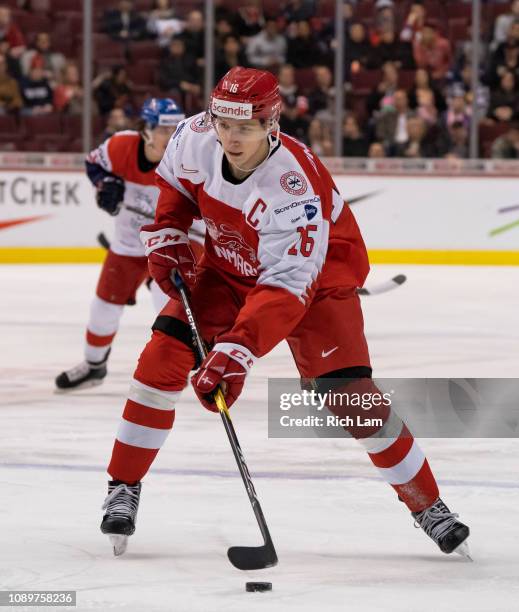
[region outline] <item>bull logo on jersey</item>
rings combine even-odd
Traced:
[[[294,171],[290,171],[283,174],[280,179],[280,183],[283,189],[289,193],[298,196],[304,194],[307,190],[307,182],[304,176],[298,172]]]
[[[242,235],[235,229],[225,224],[220,224],[219,226],[211,219],[204,217],[208,232],[212,240],[218,244],[234,251],[241,252],[247,255],[248,259],[253,263],[257,262],[256,254],[253,248],[246,243]]]

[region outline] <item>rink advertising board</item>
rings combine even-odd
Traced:
[[[519,166],[517,162],[475,160],[466,162],[443,160],[362,160],[330,159],[326,162],[344,199],[349,202],[362,231],[373,263],[467,264],[519,265],[519,200],[517,193]],[[100,262],[104,254],[95,241],[100,231],[110,234],[113,219],[96,208],[93,189],[85,174],[82,155],[11,154],[0,154],[0,262],[22,263],[27,262]]]

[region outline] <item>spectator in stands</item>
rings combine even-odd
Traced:
[[[184,42],[187,56],[192,57],[195,59],[197,66],[202,67],[204,63],[205,33],[204,32],[204,18],[202,12],[198,10],[189,11],[184,31],[179,36]]]
[[[456,123],[460,123],[468,130],[470,126],[471,118],[471,107],[467,105],[465,98],[465,93],[461,87],[454,85],[451,90],[451,94],[448,101],[448,109],[445,115],[445,123],[449,128]]]
[[[298,98],[295,96],[289,96],[283,99],[282,108],[280,119],[280,129],[282,132],[294,137],[308,145],[308,135],[309,121],[305,115],[301,112],[301,109],[298,105]]]
[[[349,35],[351,26],[354,22],[353,16],[354,12],[353,6],[358,0],[343,0],[342,5],[342,23],[345,43],[345,50],[346,52],[351,41]],[[336,48],[336,36],[335,19],[331,19],[323,21],[323,26],[319,34],[320,39],[329,52]],[[330,56],[333,62],[333,55]]]
[[[333,144],[331,140],[330,132],[327,125],[316,118],[312,119],[308,128],[308,143],[312,150],[319,156],[329,156],[333,155]]]
[[[310,114],[313,115],[320,111],[332,111],[334,93],[332,85],[333,79],[330,69],[326,66],[316,66],[314,69],[316,84],[315,88],[311,91],[308,97],[309,109]]]
[[[28,76],[22,77],[20,84],[21,92],[24,104],[24,108],[22,110],[22,114],[33,115],[46,114],[53,111],[53,93],[49,81],[45,76],[42,66],[34,65],[30,70]]]
[[[213,0],[215,19],[214,17],[215,24],[222,20],[226,20],[234,26],[234,10],[230,10],[229,3],[225,0]],[[231,33],[230,31],[226,33]]]
[[[381,33],[390,30],[395,30],[396,23],[395,22],[395,9],[393,0],[377,0],[375,4],[374,25],[374,29],[372,32],[372,44],[376,45],[379,41],[377,38]]]
[[[237,35],[234,32],[232,20],[226,17],[221,17],[216,21],[215,26],[216,31],[215,34],[215,45],[223,46],[224,41],[227,36],[231,34]]]
[[[393,107],[393,98],[395,93],[398,88],[398,70],[392,62],[386,62],[382,67],[382,79],[368,97],[366,104],[370,115],[377,111],[382,110],[386,107]]]
[[[510,129],[506,133],[499,137],[493,142],[491,150],[491,157],[497,159],[519,159],[519,123],[515,122],[510,125]]]
[[[488,64],[487,70],[483,80],[490,88],[494,89],[498,87],[501,78],[504,73],[508,71],[512,72],[519,78],[519,42],[515,40],[515,36],[511,31],[509,38],[499,45],[491,55]],[[514,23],[511,30],[515,30],[519,27],[519,22],[517,25]]]
[[[469,131],[464,123],[456,121],[449,126],[449,147],[445,157],[450,158],[465,159],[469,159]]]
[[[223,41],[223,46],[216,49],[215,66],[215,78],[218,80],[225,75],[227,71],[236,66],[246,66],[248,65],[243,48],[238,37],[233,34],[228,34]]]
[[[159,84],[162,90],[173,98],[182,100],[182,105],[186,107],[186,96],[190,94],[195,97],[200,95],[201,89],[199,82],[199,70],[197,66],[195,57],[187,54],[184,39],[179,36],[177,36],[172,39],[167,53],[160,62],[159,71]]]
[[[123,130],[130,129],[131,125],[128,117],[125,113],[123,109],[119,108],[115,108],[110,111],[105,129],[102,136],[101,141],[103,142],[110,137],[115,133]]]
[[[146,23],[144,19],[138,12],[134,10],[134,4],[133,0],[119,0],[117,9],[110,9],[105,11],[103,18],[103,31],[115,40],[125,41],[140,40],[146,37]]]
[[[296,68],[305,68],[319,64],[322,60],[322,49],[318,42],[315,38],[313,34],[308,21],[297,21],[296,36],[288,40],[287,62],[291,64]]]
[[[505,42],[507,38],[510,27],[514,21],[519,20],[519,0],[514,0],[511,4],[509,12],[501,15],[496,18],[494,26],[493,47],[496,48],[500,44]]]
[[[248,38],[258,34],[264,27],[265,21],[260,0],[245,0],[242,5],[238,7],[235,24],[238,35],[242,38],[242,42],[246,43]]]
[[[368,139],[361,131],[356,117],[352,114],[347,114],[344,120],[343,126],[342,155],[346,157],[363,157],[367,156],[369,145]]]
[[[375,141],[370,144],[368,151],[368,157],[371,158],[384,158],[386,157],[386,153],[383,144]]]
[[[14,78],[15,78],[18,82],[22,75],[18,59],[12,57],[9,53],[9,45],[6,40],[0,41],[0,55],[2,55],[6,58],[7,66],[7,72]]]
[[[80,75],[78,67],[75,62],[69,62],[63,67],[61,81],[54,89],[54,107],[56,111],[63,112],[69,114],[81,114],[83,109],[83,89],[81,83]]]
[[[14,22],[11,17],[11,9],[5,6],[0,6],[0,41],[4,41],[7,44],[8,52],[13,58],[19,58],[25,50],[26,41],[18,26]]]
[[[304,20],[309,20],[315,15],[316,9],[316,4],[315,0],[287,0],[284,4],[282,16],[287,22],[292,22]]]
[[[31,67],[38,63],[42,68],[45,76],[49,81],[52,87],[59,80],[66,62],[65,56],[61,53],[52,50],[50,37],[47,32],[39,32],[36,36],[33,47],[25,51],[20,58],[21,67],[24,75],[28,75]]]
[[[389,27],[381,31],[377,42],[372,44],[371,52],[369,60],[369,67],[372,69],[379,69],[385,62],[393,62],[397,68],[407,70],[414,69],[415,65],[412,46],[409,42],[402,41],[397,38],[393,29]]]
[[[300,95],[296,81],[295,76],[295,71],[293,66],[289,64],[285,64],[280,67],[278,73],[279,89],[282,97],[295,96]]]
[[[104,72],[97,76],[93,82],[94,96],[96,100],[100,114],[105,115],[111,111],[115,107],[124,109],[129,114],[133,111],[132,102],[132,85],[129,80],[124,66],[115,66],[112,70]]]
[[[450,67],[451,59],[451,50],[449,41],[440,34],[434,22],[428,21],[423,28],[420,38],[415,38],[413,45],[413,52],[415,61],[417,67],[424,68],[430,71],[432,79],[440,83],[444,80]]]
[[[9,75],[6,55],[0,54],[0,115],[17,111],[21,108],[23,104],[19,86],[17,81]]]
[[[172,0],[155,0],[155,4],[154,8],[149,15],[147,21],[147,29],[150,35],[157,38],[157,41],[160,47],[166,47],[173,36],[181,32],[183,28],[183,24],[175,15],[175,11],[172,5]]]
[[[375,135],[377,140],[383,143],[384,147],[388,150],[396,145],[402,145],[408,141],[407,125],[408,119],[413,115],[409,108],[408,97],[406,91],[402,89],[397,89],[394,94],[392,106],[386,109],[386,111],[379,114],[375,122]]]
[[[471,107],[473,98],[472,85],[472,74],[471,65],[467,64],[462,70],[460,79],[454,81],[454,86],[459,86],[465,91],[465,102]],[[488,88],[483,85],[479,85],[476,92],[477,110],[477,116],[478,120],[486,117],[489,105],[489,100],[490,94]]]
[[[415,114],[423,119],[428,126],[434,125],[438,121],[439,115],[438,110],[435,105],[433,92],[429,89],[423,89],[418,92],[417,101],[417,107],[415,111]]]
[[[422,0],[415,0],[411,5],[402,30],[400,34],[400,40],[414,43],[420,36],[427,18],[426,11]]]
[[[348,34],[346,41],[344,52],[345,70],[345,80],[349,82],[351,79],[351,74],[355,74],[367,67],[371,52],[371,46],[368,39],[365,27],[361,22],[352,22],[349,27]]]
[[[447,106],[445,98],[440,89],[430,82],[429,72],[422,68],[418,68],[415,73],[415,80],[413,88],[409,91],[409,107],[414,110],[418,107],[418,96],[420,91],[425,90],[431,90],[434,97],[434,104],[440,114],[445,112],[447,110]]]
[[[246,53],[249,64],[253,67],[265,70],[271,70],[276,68],[285,62],[287,50],[287,43],[285,37],[279,33],[277,21],[272,16],[266,19],[265,28],[258,34],[248,39],[246,47]]]
[[[401,157],[419,158],[424,157],[434,157],[427,154],[428,152],[426,146],[425,139],[427,131],[427,127],[425,121],[419,117],[415,116],[412,116],[407,119],[406,129],[408,136],[407,140],[405,142],[396,144],[392,149],[392,156]]]
[[[467,37],[463,40],[457,40],[455,45],[454,64],[453,68],[456,73],[459,73],[467,63],[471,64],[473,52],[472,43],[472,27],[469,25],[467,32]],[[485,65],[488,54],[489,44],[485,41],[484,28],[481,26],[478,44],[478,64],[480,69]]]
[[[487,117],[493,119],[498,122],[506,122],[518,119],[519,103],[516,86],[516,80],[514,74],[510,72],[505,72],[501,78],[500,84],[498,89],[491,91],[490,100],[490,104]]]

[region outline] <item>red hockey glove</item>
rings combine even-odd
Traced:
[[[202,404],[210,411],[219,412],[213,397],[214,392],[220,384],[228,407],[234,403],[241,393],[246,377],[255,360],[254,356],[246,347],[231,343],[217,343],[202,363],[199,370],[191,379],[195,392]]]
[[[141,240],[145,247],[145,253],[148,258],[148,266],[150,274],[164,292],[171,297],[177,296],[177,291],[171,278],[174,270],[178,271],[187,286],[192,287],[196,279],[195,264],[195,258],[190,248],[187,234],[183,231],[171,228],[165,228],[160,224],[150,224],[142,227],[140,233]]]

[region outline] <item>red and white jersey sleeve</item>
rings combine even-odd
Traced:
[[[125,180],[125,187],[124,204],[144,214],[139,214],[123,206],[118,214],[114,219],[114,235],[111,241],[111,250],[120,255],[144,257],[144,249],[139,237],[139,232],[142,225],[150,222],[150,216],[155,215],[159,193],[155,178],[155,173],[153,169],[147,172],[140,171],[138,161],[138,153],[141,140],[140,133],[129,130],[119,132],[110,137],[88,155],[87,161],[100,165],[105,170]]]
[[[188,118],[179,124],[156,171],[157,177],[156,181],[161,191],[157,207],[156,222],[161,223],[166,227],[172,227],[187,232],[194,220],[202,218],[198,206],[196,192],[191,181],[179,178],[183,173],[184,163],[189,164],[189,142],[186,148],[185,139],[194,118]],[[187,165],[188,170],[187,174],[197,175],[195,180],[200,181],[202,174],[198,169],[194,169]]]
[[[330,174],[309,149],[294,139],[284,135],[270,157],[239,185],[227,180],[222,172],[223,151],[213,129],[205,125],[201,114],[187,120],[170,143],[157,172],[164,182],[165,196],[160,195],[158,214],[160,220],[169,218],[178,227],[190,221],[182,217],[186,202],[190,202],[192,213],[202,217],[207,228],[205,247],[205,263],[223,272],[228,282],[251,288],[232,329],[217,340],[243,344],[257,356],[262,356],[288,335],[302,317],[316,290],[323,282],[354,285],[363,280],[364,271],[350,275],[351,279],[327,271],[331,244],[335,251],[330,261],[344,251],[343,246],[365,248],[357,239],[358,229],[353,222],[336,241],[332,228],[344,214],[352,215],[336,192]],[[346,269],[349,263],[342,260],[342,264]]]

